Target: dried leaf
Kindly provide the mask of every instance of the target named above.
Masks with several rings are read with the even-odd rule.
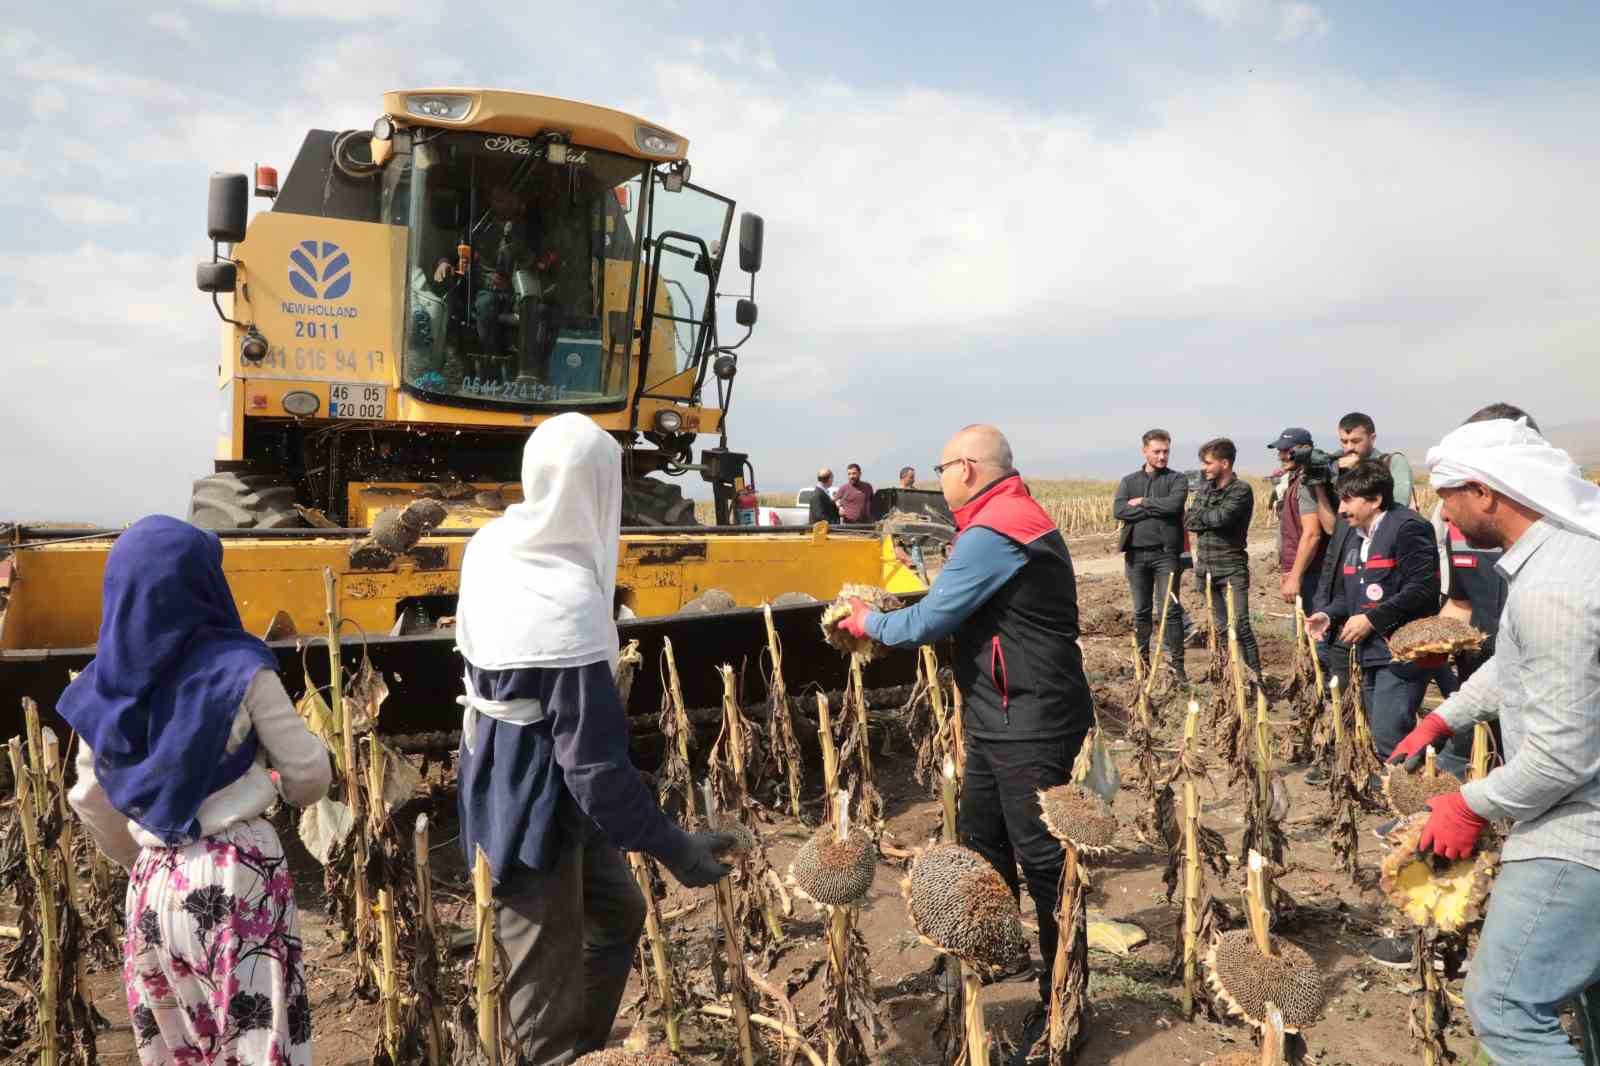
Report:
[[[305,681],[305,692],[296,705],[296,709],[311,733],[323,741],[332,750],[336,745],[338,736],[333,713],[307,673]]]
[[[423,774],[412,762],[399,752],[375,741],[375,747],[381,751],[386,763],[383,779],[383,798],[387,812],[392,812],[413,797],[423,784]]]
[[[354,819],[347,805],[325,798],[302,811],[298,829],[301,840],[309,852],[323,865],[327,865],[337,846],[347,839],[354,826]]]

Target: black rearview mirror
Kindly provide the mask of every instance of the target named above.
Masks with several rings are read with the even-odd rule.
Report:
[[[762,217],[753,213],[746,212],[741,214],[739,237],[739,255],[740,269],[744,272],[753,274],[761,270],[764,233],[764,221]]]
[[[232,261],[219,261],[199,264],[196,269],[196,284],[199,291],[207,293],[231,293],[235,291],[237,282],[237,267]]]
[[[749,328],[756,324],[758,316],[758,307],[755,301],[747,298],[740,298],[736,304],[736,321],[739,326]]]
[[[248,211],[249,183],[246,175],[238,173],[213,173],[210,178],[207,217],[207,231],[209,239],[216,242],[237,243],[245,239]]]

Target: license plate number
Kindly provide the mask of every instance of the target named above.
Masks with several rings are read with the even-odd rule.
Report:
[[[328,410],[330,417],[340,419],[381,420],[385,415],[387,386],[334,384],[330,386]]]

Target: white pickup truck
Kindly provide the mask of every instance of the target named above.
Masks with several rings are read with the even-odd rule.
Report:
[[[762,526],[804,526],[809,524],[809,503],[812,493],[816,491],[814,487],[800,490],[796,496],[795,505],[782,507],[762,505],[758,508],[756,524]]]

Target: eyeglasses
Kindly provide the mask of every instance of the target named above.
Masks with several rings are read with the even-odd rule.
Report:
[[[960,463],[976,463],[977,460],[966,457],[960,457],[947,462],[934,465],[932,469],[936,476],[941,476],[944,471]]]

